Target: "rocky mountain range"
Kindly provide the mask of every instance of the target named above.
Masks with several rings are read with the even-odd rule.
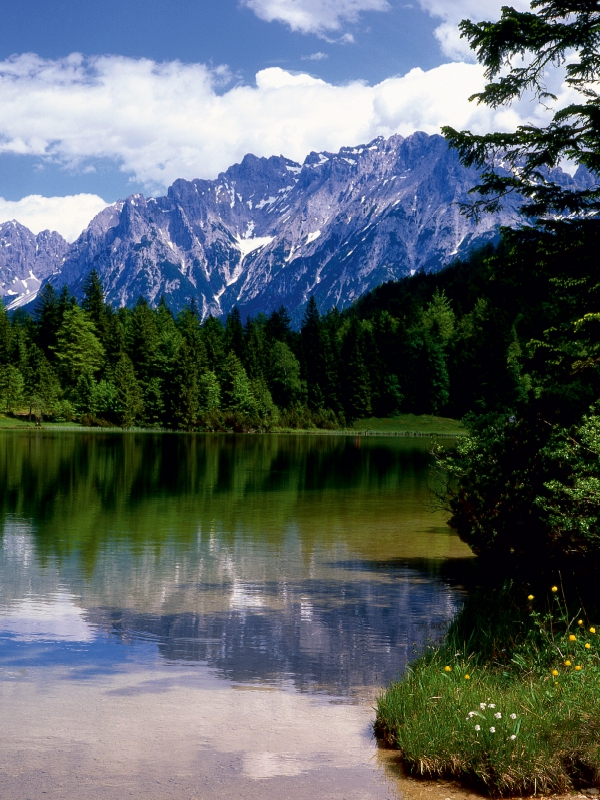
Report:
[[[65,283],[79,296],[86,276],[95,267],[102,278],[108,301],[117,306],[133,305],[141,294],[154,304],[164,295],[174,310],[194,299],[203,315],[222,316],[237,305],[244,316],[286,305],[297,320],[307,299],[313,294],[322,310],[336,305],[341,309],[374,286],[421,270],[434,271],[496,234],[499,225],[514,225],[518,217],[517,201],[510,202],[501,213],[481,219],[478,224],[460,214],[459,203],[468,199],[468,190],[477,182],[477,171],[464,168],[441,136],[418,132],[408,137],[379,138],[366,145],[342,148],[338,153],[310,153],[302,165],[283,157],[259,158],[249,155],[213,180],[176,180],[165,196],[147,198],[137,193],[101,211],[71,246],[58,233],[43,232],[36,236],[14,221],[0,226],[0,292],[12,308],[30,302],[45,279],[59,288]],[[563,184],[584,181],[587,177],[554,170],[553,179]]]

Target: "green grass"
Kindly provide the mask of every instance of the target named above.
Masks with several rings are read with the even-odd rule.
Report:
[[[358,420],[353,425],[353,430],[383,433],[399,433],[431,435],[435,434],[444,435],[459,435],[465,433],[465,429],[461,422],[450,418],[427,415],[405,414],[388,418],[370,418]]]
[[[411,773],[425,777],[459,779],[493,795],[504,795],[564,792],[578,786],[595,785],[600,778],[600,632],[586,618],[569,620],[555,598],[550,612],[537,610],[535,601],[525,597],[499,600],[498,594],[478,591],[471,596],[450,629],[444,645],[432,648],[411,667],[403,681],[393,684],[378,700],[376,730],[389,746],[398,747],[402,762]]]
[[[275,428],[272,433],[319,434],[339,435],[344,434],[417,435],[431,435],[454,436],[465,433],[465,429],[459,421],[448,418],[429,415],[404,414],[395,417],[385,418],[369,418],[356,421],[353,426],[346,429],[307,429]],[[28,422],[26,418],[9,416],[0,413],[0,428],[35,428],[35,422]],[[43,421],[43,427],[54,429],[67,428],[71,430],[79,428],[89,430],[76,422],[55,422]],[[120,430],[117,426],[111,430]]]

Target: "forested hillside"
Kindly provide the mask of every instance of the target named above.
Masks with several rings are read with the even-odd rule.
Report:
[[[531,243],[508,232],[500,248],[489,247],[437,274],[422,274],[380,286],[342,314],[333,309],[322,317],[311,299],[299,331],[293,330],[285,308],[243,321],[235,308],[223,323],[211,316],[201,323],[196,307],[187,307],[175,316],[164,300],[154,310],[141,298],[133,309],[114,309],[105,302],[97,273],[90,274],[81,306],[65,288],[58,295],[50,284],[44,287],[31,316],[20,309],[10,317],[0,310],[0,396],[4,411],[33,414],[36,418],[79,420],[89,423],[205,430],[268,430],[277,425],[292,427],[337,427],[367,416],[386,416],[401,412],[438,413],[459,417],[468,413],[509,412],[530,393],[554,399],[558,386],[569,392],[569,414],[577,416],[598,394],[598,371],[583,368],[598,339],[598,317],[585,318],[598,304],[590,283],[598,240],[597,223],[589,223],[569,244],[569,277],[565,279],[565,243],[552,234],[531,236]],[[558,372],[572,373],[575,360],[580,359],[575,378],[559,379]]]

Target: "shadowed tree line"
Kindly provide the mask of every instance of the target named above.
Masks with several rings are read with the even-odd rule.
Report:
[[[50,419],[80,420],[85,423],[193,430],[269,430],[277,426],[295,428],[337,428],[360,418],[408,413],[450,415],[509,413],[530,396],[552,398],[557,386],[568,387],[575,417],[598,396],[597,368],[584,360],[593,356],[598,324],[594,260],[600,238],[596,221],[569,232],[568,242],[554,232],[506,232],[498,248],[489,246],[438,274],[421,274],[377,288],[341,314],[335,308],[321,315],[313,297],[308,302],[300,330],[293,330],[285,308],[243,321],[236,307],[222,321],[211,316],[202,321],[194,303],[174,315],[163,298],[155,309],[141,297],[134,308],[115,309],[105,303],[101,284],[94,270],[87,279],[81,305],[64,287],[59,294],[49,283],[43,287],[31,314],[21,309],[10,316],[0,307],[0,402],[4,410]],[[577,358],[580,365],[576,378],[569,375]]]
[[[94,270],[88,277],[80,305],[65,286],[59,294],[50,284],[44,286],[31,313],[21,309],[10,316],[0,307],[0,400],[3,410],[41,419],[79,420],[86,424],[154,427],[190,430],[268,430],[276,426],[296,428],[336,428],[361,417],[392,415],[399,412],[434,413],[453,408],[450,397],[449,357],[456,347],[456,315],[447,296],[438,292],[422,299],[422,304],[393,316],[386,309],[374,315],[340,314],[335,308],[322,316],[311,297],[299,332],[292,329],[286,308],[243,321],[237,308],[230,311],[224,323],[211,316],[202,322],[194,303],[175,315],[163,300],[154,309],[141,297],[134,308],[115,309],[105,303],[99,276]]]

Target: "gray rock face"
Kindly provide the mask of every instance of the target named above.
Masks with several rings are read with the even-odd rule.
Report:
[[[43,280],[62,267],[62,263],[69,249],[69,243],[59,234],[47,230],[35,235],[27,228],[15,220],[0,224],[0,295],[9,309],[27,302],[36,296]]]
[[[77,295],[87,274],[96,267],[103,281],[109,302],[121,306],[133,304],[141,294],[154,304],[164,295],[175,310],[194,299],[204,315],[222,315],[237,304],[243,315],[272,310],[284,303],[298,320],[305,303],[313,293],[321,309],[346,306],[363,293],[384,281],[397,279],[421,269],[433,272],[496,234],[499,225],[514,225],[519,215],[515,200],[498,215],[485,217],[477,224],[460,215],[458,203],[468,200],[468,190],[477,182],[477,172],[464,168],[443,138],[418,132],[408,137],[378,138],[369,144],[340,150],[337,154],[312,152],[301,166],[281,156],[266,159],[249,155],[213,180],[175,181],[166,197],[148,198],[136,194],[104,210],[92,221],[48,279],[58,288],[66,282]],[[563,184],[574,180],[558,170],[555,177]]]

